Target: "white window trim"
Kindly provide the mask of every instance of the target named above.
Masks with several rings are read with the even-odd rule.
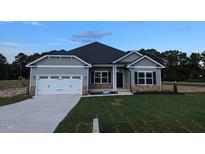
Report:
[[[98,71],[94,71],[94,84],[108,84],[109,83],[108,79],[109,81],[109,72],[108,71],[100,70]],[[96,79],[95,72],[100,72],[101,76],[96,78],[100,78],[100,82],[95,82],[95,77]],[[102,82],[102,78],[106,78],[104,77],[102,77],[102,73],[105,72],[107,73],[107,82],[105,83],[106,82]]]
[[[137,74],[138,85],[153,85],[153,71],[138,71]],[[152,79],[152,84],[147,84],[146,78],[147,80],[146,73],[151,73],[152,74],[152,78],[148,78],[148,79]],[[139,77],[139,73],[144,73],[144,78],[142,78],[146,81],[145,82],[144,84],[140,84],[139,81],[139,79],[143,79]]]

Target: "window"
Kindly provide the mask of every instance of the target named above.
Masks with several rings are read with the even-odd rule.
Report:
[[[154,73],[150,72],[146,72],[146,84],[152,84],[152,74]]]
[[[70,76],[63,76],[60,78],[65,79],[70,79]]]
[[[150,85],[148,84],[153,84],[153,73],[151,72],[138,72],[138,83],[141,84]]]
[[[145,73],[143,72],[139,72],[139,74],[138,81],[139,79],[138,83],[141,84],[145,84]]]
[[[72,76],[72,79],[81,79],[81,76]]]
[[[59,79],[59,76],[52,76],[49,78],[54,79]]]
[[[48,79],[48,76],[39,76],[39,79]]]
[[[97,83],[108,83],[108,72],[106,71],[95,71],[94,76],[94,82]]]

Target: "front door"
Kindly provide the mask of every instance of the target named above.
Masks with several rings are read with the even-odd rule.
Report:
[[[117,88],[123,88],[123,73],[121,72],[117,72]]]

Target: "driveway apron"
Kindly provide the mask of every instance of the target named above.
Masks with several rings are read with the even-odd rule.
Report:
[[[13,104],[0,107],[0,133],[52,133],[58,125],[64,118],[68,113],[78,102],[81,96],[82,95],[38,95],[40,96],[36,96],[32,99],[24,100],[24,101]]]

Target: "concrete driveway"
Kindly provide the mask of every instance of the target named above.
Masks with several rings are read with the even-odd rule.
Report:
[[[81,96],[82,95],[39,95],[41,96],[36,96],[32,99],[29,99],[18,103],[0,107],[0,133],[49,133],[53,132],[58,125],[64,118],[67,114],[78,102]]]

